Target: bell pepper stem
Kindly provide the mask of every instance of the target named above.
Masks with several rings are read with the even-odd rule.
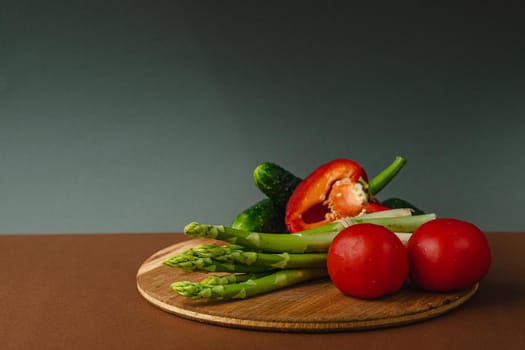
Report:
[[[404,166],[406,163],[406,159],[400,156],[396,156],[396,157],[392,163],[371,180],[368,183],[368,190],[371,196],[376,194],[384,188],[397,174]]]

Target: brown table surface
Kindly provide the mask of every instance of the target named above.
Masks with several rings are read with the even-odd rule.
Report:
[[[184,319],[160,310],[147,302],[136,290],[136,272],[141,263],[156,251],[187,238],[180,234],[85,234],[57,235],[0,235],[0,349],[246,349],[321,349],[327,346],[354,349],[399,349],[416,346],[423,349],[525,349],[525,233],[487,233],[492,248],[493,262],[490,273],[482,282],[479,290],[473,298],[458,309],[434,319],[415,324],[393,328],[356,332],[304,334],[255,331],[210,325]]]

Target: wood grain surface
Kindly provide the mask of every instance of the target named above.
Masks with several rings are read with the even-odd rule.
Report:
[[[193,300],[178,295],[169,289],[171,282],[183,280],[196,281],[201,279],[206,275],[199,273],[188,273],[163,265],[162,261],[171,255],[200,244],[217,242],[209,239],[193,239],[169,246],[155,253],[140,266],[137,273],[137,289],[144,298],[160,309],[188,319],[213,324],[232,327],[272,331],[297,332],[326,332],[360,330],[403,325],[432,318],[457,308],[473,296],[478,289],[479,284],[468,290],[451,293],[429,293],[406,285],[398,293],[376,300],[363,300],[343,295],[326,279],[305,283],[267,294],[243,300],[222,301]]]

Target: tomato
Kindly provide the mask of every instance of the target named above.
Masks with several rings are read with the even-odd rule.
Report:
[[[409,263],[407,251],[400,239],[390,230],[382,226],[367,223],[351,225],[341,231],[334,239],[331,244],[327,256],[327,267],[329,276],[335,287],[345,294],[365,299],[372,299],[396,292],[404,283],[407,279],[409,270]]]
[[[465,289],[471,287],[482,279],[488,272],[491,262],[491,254],[488,242],[482,231],[472,223],[452,218],[439,218],[421,225],[409,238],[407,245],[410,263],[410,276],[413,283],[424,289],[441,292]]]

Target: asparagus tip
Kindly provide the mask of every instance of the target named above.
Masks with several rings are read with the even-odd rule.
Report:
[[[216,238],[219,232],[224,230],[224,227],[221,225],[207,225],[201,224],[197,222],[191,222],[185,226],[183,232],[187,235],[194,238]]]

